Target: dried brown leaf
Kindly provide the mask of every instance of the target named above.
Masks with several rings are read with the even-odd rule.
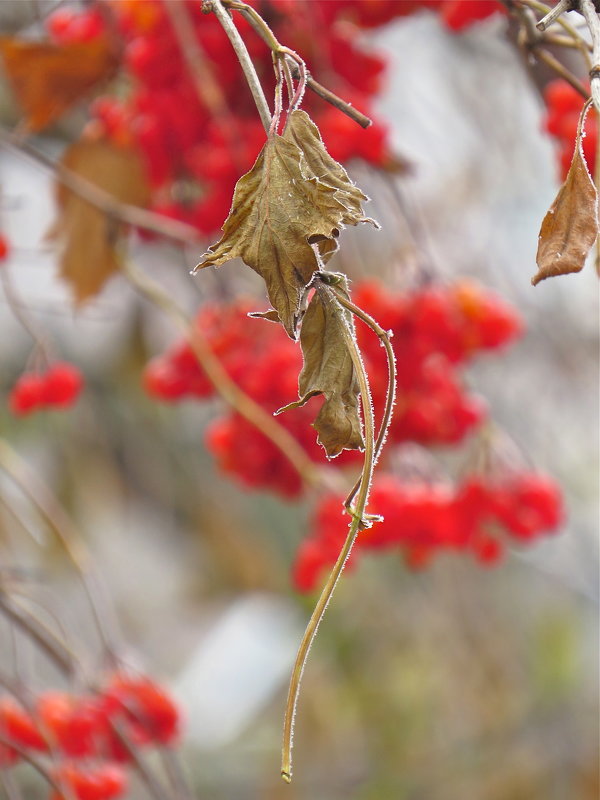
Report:
[[[549,277],[578,272],[583,268],[588,254],[598,234],[597,193],[585,162],[579,141],[576,146],[568,174],[555,199],[541,225],[536,261],[538,266],[538,271],[532,279],[533,286]]]
[[[78,305],[98,293],[108,278],[119,269],[120,261],[119,251],[125,226],[96,208],[60,183],[57,187],[59,215],[49,235],[58,242],[60,250],[60,275],[71,284],[75,301]],[[103,140],[80,140],[68,148],[62,160],[63,165],[124,203],[140,206],[147,205],[149,192],[143,167],[138,155],[132,150],[117,147]]]
[[[299,400],[281,409],[277,413],[304,405],[313,395],[322,394],[326,397],[314,424],[318,434],[318,441],[325,449],[329,457],[335,457],[345,449],[362,449],[364,445],[359,409],[359,386],[356,373],[342,326],[346,326],[353,336],[353,324],[352,315],[344,309],[331,297],[323,296],[315,292],[303,317],[300,338],[304,362],[299,378]],[[344,276],[338,275],[336,282],[337,290],[348,297],[347,284]]]
[[[39,42],[0,36],[0,53],[3,59],[6,74],[19,104],[24,111],[26,127],[32,131],[39,131],[58,118],[68,109],[89,94],[91,88],[115,75],[118,65],[118,58],[112,45],[105,37],[99,37],[93,41],[58,45],[47,42]]]
[[[223,227],[223,236],[209,251],[197,269],[222,264],[235,257],[240,257],[265,280],[270,301],[290,336],[296,338],[302,298],[313,275],[335,250],[335,241],[343,225],[367,221],[362,212],[361,201],[366,198],[350,181],[343,168],[326,153],[317,129],[304,112],[297,111],[292,114],[284,136],[274,135],[268,139],[252,169],[237,182],[230,214]]]
[[[270,309],[263,312],[251,312],[247,315],[252,318],[257,318],[272,322],[279,324],[281,321],[277,313],[274,309]]]

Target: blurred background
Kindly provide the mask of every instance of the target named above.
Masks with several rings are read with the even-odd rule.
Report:
[[[12,246],[6,268],[23,308],[50,334],[62,357],[79,365],[86,377],[85,394],[68,414],[50,413],[15,419],[5,402],[31,351],[31,341],[5,300],[0,298],[0,431],[7,442],[60,499],[87,545],[117,616],[122,658],[164,681],[184,708],[182,759],[197,798],[232,800],[291,798],[378,800],[586,800],[598,797],[598,289],[594,268],[532,287],[539,225],[558,188],[554,143],[542,129],[543,106],[538,90],[508,34],[506,18],[494,15],[456,36],[431,12],[403,17],[360,36],[388,60],[384,89],[376,99],[376,112],[389,126],[392,147],[411,167],[394,176],[355,159],[347,168],[371,199],[367,213],[380,221],[382,230],[349,229],[331,266],[353,277],[383,276],[399,288],[410,287],[424,272],[446,282],[467,275],[497,290],[517,307],[527,323],[527,335],[507,352],[480,361],[469,370],[468,384],[485,396],[495,422],[521,450],[527,463],[553,476],[564,490],[568,518],[560,534],[513,553],[496,569],[483,569],[461,556],[442,555],[421,573],[409,572],[395,553],[368,555],[341,581],[309,658],[296,721],[294,783],[286,787],[278,776],[281,727],[289,672],[315,597],[297,595],[290,582],[290,566],[307,527],[314,496],[288,503],[267,492],[248,492],[217,471],[203,444],[203,430],[218,411],[219,401],[163,406],[144,395],[140,379],[146,360],[180,338],[168,319],[117,276],[96,299],[74,312],[68,287],[56,277],[56,255],[44,237],[56,213],[51,179],[36,163],[0,147],[1,226]],[[91,670],[101,666],[100,645],[82,589],[60,546],[13,481],[0,473],[0,563],[18,595],[50,626],[60,626]],[[265,303],[260,279],[246,268],[233,264],[190,277],[203,247],[134,240],[128,255],[190,313],[211,298],[250,294]],[[37,649],[0,618],[0,665],[35,690],[65,682]],[[81,127],[81,109],[34,140],[39,148],[56,158]],[[31,25],[29,3],[0,3],[0,26],[6,34]],[[5,82],[0,89],[0,118],[7,129],[19,120],[12,96]],[[28,800],[43,796],[39,781],[24,764],[15,772]],[[450,466],[456,456],[440,451],[431,456]],[[131,797],[148,796],[135,782]]]

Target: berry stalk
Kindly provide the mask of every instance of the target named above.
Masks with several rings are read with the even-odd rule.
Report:
[[[368,526],[365,520],[365,511],[372,480],[375,458],[374,416],[368,379],[356,342],[346,323],[342,308],[331,289],[318,277],[314,285],[323,305],[336,304],[344,336],[358,379],[363,412],[365,448],[363,465],[357,499],[353,508],[349,509],[352,519],[346,539],[335,564],[331,571],[304,632],[293,667],[289,686],[284,719],[281,774],[284,781],[290,784],[292,776],[292,760],[293,730],[302,677],[310,649],[344,567],[360,530]]]

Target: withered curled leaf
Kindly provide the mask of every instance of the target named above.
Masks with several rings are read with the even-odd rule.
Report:
[[[291,114],[284,137],[294,142],[303,154],[308,168],[312,175],[337,190],[336,199],[342,203],[347,212],[342,220],[343,224],[355,225],[361,222],[368,221],[377,226],[373,220],[364,218],[363,214],[362,203],[368,201],[368,197],[350,180],[348,174],[341,164],[331,157],[323,144],[318,128],[305,111],[297,110]]]
[[[533,286],[549,277],[578,272],[583,268],[588,254],[598,234],[597,193],[584,159],[580,142],[578,140],[568,174],[553,203],[543,220],[540,231],[536,261],[539,270],[532,279]]]
[[[343,168],[326,153],[317,129],[304,112],[294,111],[291,116],[284,135],[270,135],[252,169],[238,180],[234,195],[232,209],[223,227],[223,236],[209,251],[196,269],[220,265],[235,257],[240,257],[265,280],[269,298],[288,334],[296,339],[302,298],[313,275],[334,252],[340,229],[345,225],[368,221],[363,215],[361,201],[367,198],[353,185]]]
[[[340,306],[333,297],[315,291],[303,318],[300,336],[304,364],[299,376],[299,393],[300,399],[280,409],[277,413],[302,406],[314,395],[322,394],[326,397],[314,424],[318,434],[318,441],[325,449],[329,457],[335,457],[345,449],[362,449],[364,445],[359,410],[359,384],[342,325],[353,335],[353,324],[352,315]],[[347,283],[344,276],[335,274],[337,291],[348,297]]]
[[[111,42],[105,37],[99,37],[91,41],[58,44],[7,37],[0,37],[0,53],[4,62],[5,71],[16,97],[25,115],[25,125],[31,131],[37,132],[60,117],[65,111],[88,95],[91,89],[112,77],[118,69],[118,56]]]
[[[47,236],[57,242],[60,254],[60,274],[72,287],[75,302],[79,304],[98,293],[106,281],[120,267],[120,249],[125,226],[98,209],[61,184],[56,187],[59,215]],[[104,140],[80,140],[69,147],[62,159],[62,165],[110,194],[118,200],[131,205],[143,206],[148,204],[149,192],[143,166],[137,153],[131,149],[117,147]]]
[[[262,319],[279,324],[280,322],[279,316],[274,309],[270,309],[263,312],[249,312],[248,317]]]

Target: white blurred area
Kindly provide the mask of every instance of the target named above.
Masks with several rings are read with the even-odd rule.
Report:
[[[395,205],[386,182],[357,165],[354,174],[366,183],[374,201],[370,212],[382,222],[382,233],[359,230],[345,233],[356,278],[380,269],[403,283],[401,256],[415,266],[415,247],[444,280],[466,273],[497,289],[520,308],[529,326],[529,337],[506,353],[483,360],[472,369],[472,385],[488,399],[496,419],[536,467],[555,476],[565,489],[570,519],[561,534],[517,556],[549,587],[597,601],[598,378],[598,281],[591,263],[584,273],[531,286],[539,224],[557,189],[552,143],[541,131],[541,104],[516,53],[502,36],[503,21],[493,20],[461,36],[449,36],[431,15],[424,14],[399,21],[372,38],[390,57],[388,87],[378,109],[391,125],[394,145],[414,166],[413,175],[398,180],[404,209]],[[257,724],[275,697],[279,705],[304,622],[291,598],[250,588],[218,593],[210,605],[198,601],[210,578],[197,577],[204,565],[202,545],[193,547],[181,532],[192,523],[135,496],[103,470],[98,451],[91,451],[81,486],[70,499],[103,570],[132,645],[168,675],[179,698],[190,711],[189,743],[206,750],[226,746]],[[160,313],[139,300],[122,279],[114,278],[98,300],[74,314],[66,287],[55,278],[55,257],[42,236],[52,222],[53,206],[49,177],[36,165],[0,149],[1,227],[11,240],[10,277],[27,310],[56,338],[61,355],[80,364],[94,382],[120,362],[122,342],[139,322],[149,350],[159,351],[176,334]],[[131,256],[191,312],[220,279],[203,273],[193,279],[187,274],[200,253],[183,253],[167,244],[137,246]],[[60,434],[27,436],[0,414],[20,450],[51,484],[63,456]],[[30,342],[4,301],[0,301],[1,377],[17,375],[28,356]],[[202,448],[199,427],[209,412],[184,409],[177,421],[178,435]],[[237,488],[229,484],[216,490],[215,504],[229,504],[245,520],[250,501],[236,499]],[[73,605],[74,590],[66,589],[58,600],[75,624],[81,611]],[[278,509],[267,502],[250,527],[273,523]],[[92,408],[80,412],[80,425],[103,429]],[[133,413],[119,407],[124,429],[136,423]],[[58,153],[60,143],[38,140],[45,151]],[[259,286],[248,269],[241,279],[251,288]],[[166,649],[161,633],[176,618]],[[209,472],[209,458],[198,455],[199,469]],[[301,521],[293,518],[294,536],[301,535]]]

